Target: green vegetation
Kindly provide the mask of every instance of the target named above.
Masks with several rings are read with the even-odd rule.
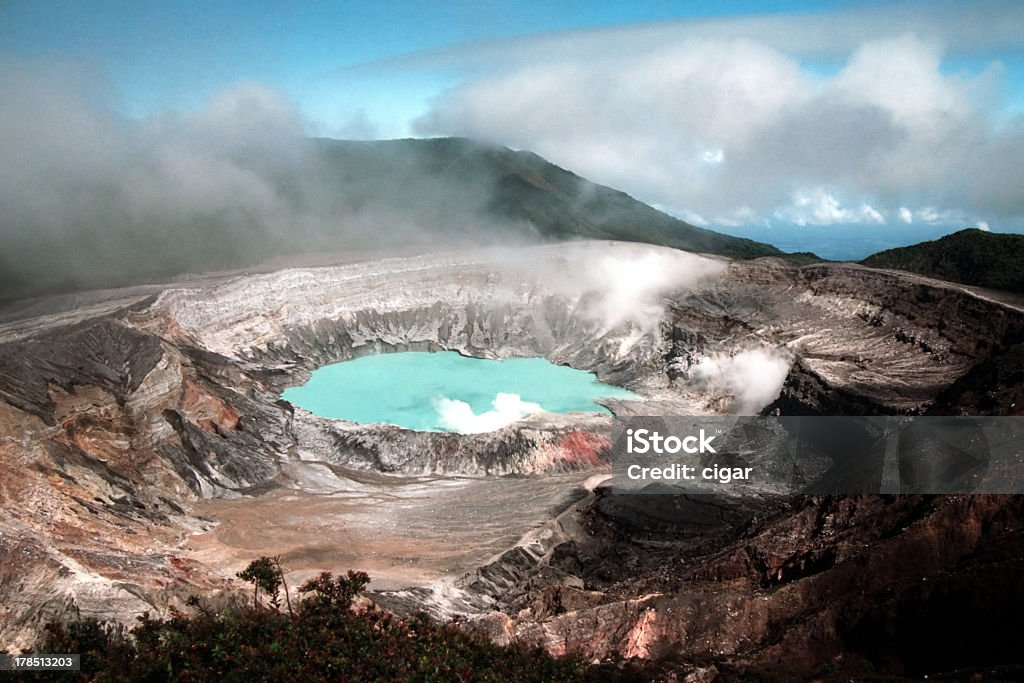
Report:
[[[245,570],[235,574],[241,579],[254,585],[253,608],[259,607],[258,597],[261,589],[269,597],[270,603],[276,612],[280,607],[280,588],[285,586],[287,596],[287,588],[285,584],[284,576],[280,566],[280,557],[272,558],[262,557],[252,562]],[[287,601],[289,614],[293,614],[289,595]]]
[[[278,561],[262,557],[238,575],[254,584],[254,594],[266,596],[270,605],[242,606],[215,613],[193,598],[194,615],[175,612],[165,620],[144,615],[130,632],[92,620],[49,626],[38,652],[82,653],[82,672],[66,675],[73,680],[118,682],[123,681],[341,681],[571,681],[588,679],[587,669],[578,657],[554,657],[538,646],[520,644],[498,647],[481,634],[450,624],[439,624],[420,614],[403,620],[375,608],[353,609],[353,600],[370,580],[364,572],[351,572],[337,578],[326,572],[298,588],[305,598],[297,602],[294,612],[280,610],[275,599],[283,584]],[[51,680],[55,674],[39,674],[40,679]]]
[[[872,267],[904,270],[935,278],[972,285],[1015,292],[1024,294],[1024,235],[995,234],[977,229],[966,229],[940,239],[906,247],[883,251],[866,258],[860,263]]]

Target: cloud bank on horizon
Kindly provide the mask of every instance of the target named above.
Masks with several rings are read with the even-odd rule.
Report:
[[[1012,92],[1004,63],[990,58],[972,70],[952,70],[946,54],[962,47],[948,41],[978,42],[986,18],[996,42],[1003,39],[995,24],[1024,26],[1020,7],[1006,15],[977,15],[960,34],[939,31],[935,16],[909,30],[897,22],[875,37],[835,23],[838,43],[849,45],[836,66],[820,71],[804,53],[823,49],[814,42],[822,30],[820,17],[814,19],[810,46],[765,37],[766,30],[755,23],[744,36],[744,22],[713,24],[703,33],[698,26],[652,34],[650,27],[624,28],[604,39],[616,49],[601,53],[592,34],[556,47],[525,44],[521,61],[512,45],[504,68],[490,65],[440,96],[414,126],[422,135],[465,135],[529,149],[597,181],[626,190],[655,205],[700,225],[788,224],[818,226],[837,224],[939,224],[960,227],[1024,228],[1024,196],[1015,170],[1024,154],[1024,115],[1005,107]],[[798,18],[789,18],[790,31],[801,32]]]

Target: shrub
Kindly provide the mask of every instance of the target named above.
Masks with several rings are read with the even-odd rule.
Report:
[[[440,624],[421,614],[402,619],[373,607],[353,610],[353,600],[370,580],[366,573],[349,571],[344,577],[323,573],[298,589],[304,597],[293,615],[255,605],[214,612],[194,600],[189,603],[197,608],[192,615],[174,611],[166,620],[143,615],[131,631],[90,620],[48,627],[38,651],[82,653],[82,671],[67,677],[71,680],[94,681],[304,681],[567,681],[582,680],[585,669],[579,657],[554,657],[540,647],[516,643],[502,648],[482,635],[450,624]],[[280,581],[279,565],[262,557],[238,576],[254,583],[254,590],[273,597],[281,583],[275,583],[268,568],[274,568]]]

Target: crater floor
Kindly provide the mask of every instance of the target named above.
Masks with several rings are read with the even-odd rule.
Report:
[[[914,586],[941,573],[960,591],[973,571],[1015,596],[997,562],[1021,563],[1017,551],[1002,560],[985,554],[1022,530],[1019,498],[912,499],[890,508],[881,498],[667,502],[654,513],[607,494],[591,477],[605,472],[611,420],[598,414],[540,414],[495,432],[466,435],[321,419],[278,398],[322,365],[368,354],[407,350],[450,350],[481,358],[541,357],[585,371],[642,395],[644,402],[607,402],[617,414],[700,414],[763,410],[787,414],[1020,413],[1024,315],[1013,306],[944,283],[846,264],[796,267],[774,259],[734,262],[637,244],[596,242],[428,255],[212,278],[85,297],[79,307],[33,302],[0,325],[0,645],[22,647],[45,621],[76,614],[131,621],[135,614],[183,605],[187,595],[226,596],[237,587],[232,574],[259,554],[282,554],[295,582],[312,571],[362,568],[374,575],[375,600],[398,611],[426,607],[437,614],[474,613],[495,639],[530,638],[556,649],[579,645],[590,655],[729,657],[761,666],[778,660],[789,644],[809,668],[815,653],[851,652],[860,632],[839,622],[854,613],[885,621],[878,605],[934,604]],[[857,583],[853,567],[905,558],[900,572],[879,566],[877,582]],[[780,365],[779,383],[751,399],[747,387]],[[946,539],[927,562],[919,547],[937,538]]]

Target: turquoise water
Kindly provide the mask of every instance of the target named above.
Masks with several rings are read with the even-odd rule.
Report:
[[[499,361],[469,358],[454,352],[404,352],[367,356],[318,368],[303,386],[287,388],[281,396],[291,403],[323,417],[341,418],[363,423],[385,422],[416,430],[473,433],[491,431],[539,410],[557,413],[576,412],[610,412],[593,401],[603,398],[636,399],[640,397],[627,390],[597,381],[593,374],[567,367],[555,365],[542,358],[518,358]]]

